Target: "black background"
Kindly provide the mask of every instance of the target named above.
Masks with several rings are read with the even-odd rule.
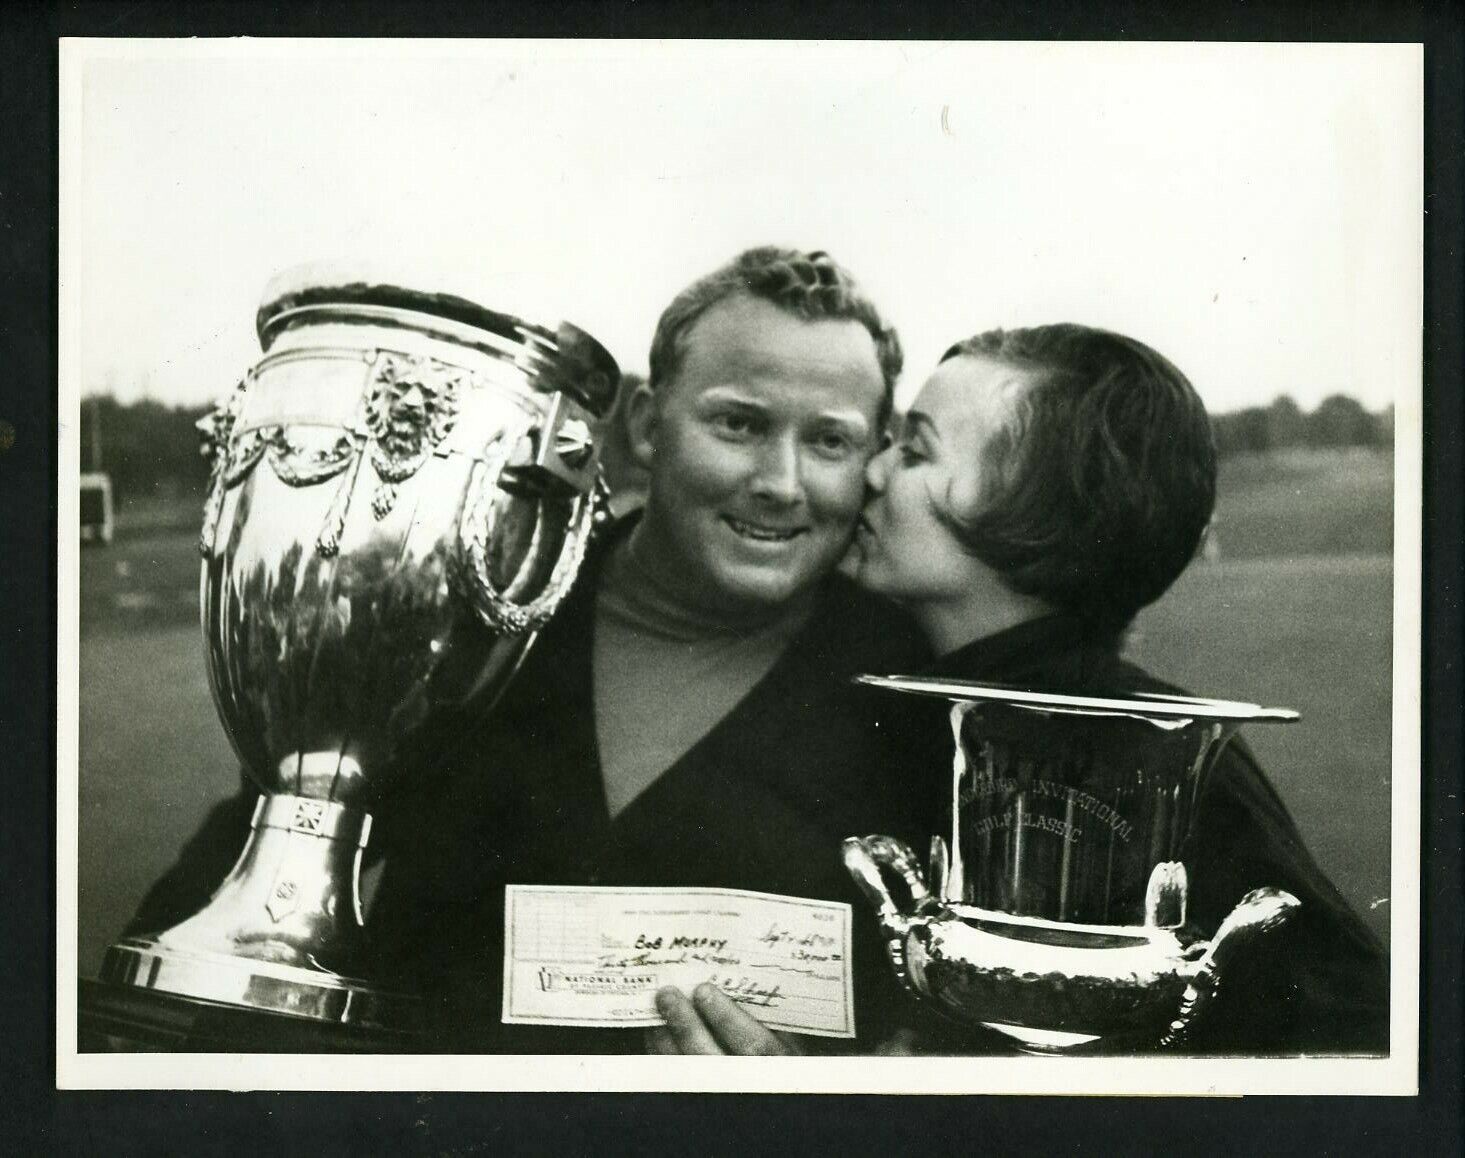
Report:
[[[1462,464],[1462,92],[1465,88],[1465,7],[1453,2],[1171,5],[1007,2],[984,6],[857,3],[737,4],[567,0],[509,5],[438,3],[31,3],[11,1],[0,8],[0,330],[0,511],[0,915],[5,935],[0,992],[0,1151],[19,1154],[372,1154],[868,1152],[917,1153],[1462,1153],[1462,935],[1461,620]],[[113,1093],[56,1092],[54,1060],[56,563],[57,37],[62,36],[583,36],[1424,42],[1426,166],[1424,734],[1421,1097],[1188,1099],[783,1096]]]

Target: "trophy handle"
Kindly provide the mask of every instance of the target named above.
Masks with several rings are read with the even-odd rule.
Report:
[[[1250,891],[1224,920],[1199,962],[1182,998],[1180,1011],[1161,1040],[1162,1048],[1172,1048],[1182,1044],[1189,1034],[1196,1020],[1215,997],[1228,962],[1245,952],[1260,937],[1279,929],[1292,919],[1302,905],[1297,898],[1283,890],[1267,887]]]
[[[459,540],[468,596],[482,621],[492,630],[512,635],[538,630],[554,614],[575,579],[593,529],[599,524],[604,503],[593,436],[583,408],[563,394],[557,394],[547,416],[510,436],[498,438],[475,468],[460,521]],[[519,575],[502,585],[495,581],[490,564],[496,530],[504,513],[504,495],[531,504],[553,496],[573,504],[569,525],[546,578],[531,564],[522,566]],[[527,434],[534,448],[534,461],[514,467],[506,461],[512,445]],[[540,531],[536,526],[532,546],[538,546]]]
[[[880,925],[887,939],[887,952],[901,984],[909,984],[905,955],[905,940],[913,925],[924,919],[935,904],[911,848],[897,838],[881,835],[872,835],[861,838],[849,837],[843,843],[844,864],[863,894],[877,908]],[[908,903],[903,907],[892,888],[895,881],[909,898]]]
[[[928,869],[930,877],[929,890],[935,897],[944,899],[949,895],[947,890],[950,873],[950,853],[945,839],[939,835],[934,835],[931,840],[928,864]]]
[[[1148,881],[1145,903],[1145,926],[1152,928],[1175,929],[1185,925],[1188,895],[1188,874],[1182,862],[1168,861],[1156,864]]]

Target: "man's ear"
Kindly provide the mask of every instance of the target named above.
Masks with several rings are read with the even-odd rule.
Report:
[[[640,383],[626,400],[625,424],[631,456],[637,465],[647,470],[651,469],[659,423],[658,400],[655,393],[647,383]]]

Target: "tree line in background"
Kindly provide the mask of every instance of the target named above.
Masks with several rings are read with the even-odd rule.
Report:
[[[83,471],[102,470],[109,474],[119,500],[138,495],[201,494],[207,479],[208,465],[200,453],[200,438],[195,424],[211,407],[170,407],[150,399],[124,404],[108,394],[85,398],[81,408],[81,454]],[[1387,449],[1393,445],[1393,407],[1371,414],[1356,399],[1343,395],[1331,395],[1310,412],[1303,411],[1290,396],[1283,395],[1265,407],[1253,407],[1211,416],[1220,457],[1301,447],[1326,448],[1361,447]],[[640,381],[639,376],[627,375],[628,380]]]
[[[195,423],[212,410],[212,406],[170,407],[149,398],[125,405],[109,394],[84,398],[81,408],[80,425],[81,470],[106,472],[110,477],[115,498],[120,501],[140,495],[203,494],[210,467],[201,452],[201,439]]]
[[[1238,453],[1275,451],[1298,447],[1327,448],[1366,447],[1384,449],[1393,447],[1394,413],[1392,405],[1381,412],[1370,413],[1355,398],[1336,394],[1325,398],[1312,412],[1304,412],[1290,396],[1284,394],[1265,407],[1253,407],[1211,416],[1218,452],[1222,458]]]

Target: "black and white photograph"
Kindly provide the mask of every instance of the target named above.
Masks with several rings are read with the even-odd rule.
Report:
[[[56,1081],[62,1089],[460,1090],[1163,1094],[1411,1094],[1419,1089],[1424,56],[1421,44],[256,39],[61,40]]]

